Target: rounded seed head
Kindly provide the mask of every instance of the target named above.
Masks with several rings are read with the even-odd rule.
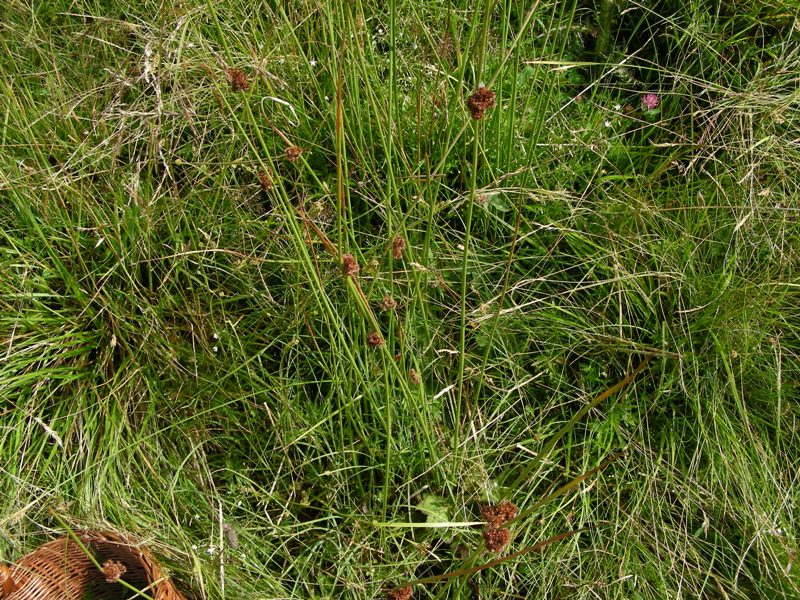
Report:
[[[484,506],[481,511],[482,517],[486,521],[487,527],[496,529],[501,527],[507,522],[516,517],[518,510],[516,506],[511,501],[504,500],[497,504]]]
[[[303,152],[303,148],[296,146],[291,146],[286,149],[286,159],[295,164]]]
[[[384,345],[385,342],[379,332],[373,331],[368,334],[367,341],[368,346],[373,348],[377,348]]]
[[[359,272],[360,268],[355,258],[352,254],[346,253],[342,255],[342,265],[343,271],[346,276],[352,276]]]
[[[231,85],[231,87],[234,92],[245,91],[250,87],[246,74],[242,70],[235,68],[231,68],[227,70],[227,75]]]
[[[393,256],[396,260],[401,258],[406,245],[406,241],[403,237],[398,235],[394,238],[393,243]]]
[[[379,306],[380,306],[381,310],[385,311],[394,310],[397,306],[397,302],[390,295],[386,294],[383,298]]]
[[[480,86],[477,91],[468,98],[467,105],[473,119],[478,120],[483,118],[485,111],[495,106],[496,98],[495,92],[484,87]]]
[[[258,178],[260,182],[261,189],[266,192],[271,188],[273,184],[271,179],[265,171],[262,170],[258,172]]]
[[[510,539],[510,531],[507,529],[499,529],[489,528],[484,530],[483,535],[484,541],[487,549],[492,552],[500,552],[508,543]]]
[[[117,582],[127,571],[127,567],[121,562],[108,559],[102,566],[102,570],[105,576],[106,582],[111,583]]]
[[[408,600],[412,597],[413,590],[411,586],[405,586],[405,587],[392,590],[388,591],[386,596],[387,600]]]

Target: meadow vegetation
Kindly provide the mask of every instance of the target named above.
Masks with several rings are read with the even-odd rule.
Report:
[[[798,527],[800,460],[800,10],[793,0],[538,1],[352,0],[124,2],[112,0],[6,0],[0,10],[0,559],[9,562],[68,528],[111,528],[144,540],[191,598],[378,598],[414,580],[414,598],[799,598]],[[495,516],[502,500],[520,510],[510,522]]]

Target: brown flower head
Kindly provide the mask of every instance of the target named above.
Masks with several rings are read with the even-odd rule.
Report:
[[[381,310],[385,311],[394,310],[397,306],[397,302],[390,295],[386,294],[383,298],[379,306],[380,306]]]
[[[421,379],[419,375],[415,369],[411,368],[409,371],[409,378],[412,384],[416,385],[420,385]]]
[[[473,119],[477,120],[482,119],[486,110],[494,107],[496,96],[495,92],[484,87],[480,86],[476,92],[468,98],[467,105]]]
[[[269,175],[263,170],[258,171],[258,178],[260,182],[261,188],[264,191],[268,191],[272,187],[273,183]]]
[[[226,542],[230,548],[235,549],[239,547],[238,535],[237,531],[228,523],[224,523],[222,528],[225,538]]]
[[[388,591],[386,596],[387,600],[409,600],[412,596],[413,591],[411,586],[405,586],[405,587],[392,590]]]
[[[286,158],[292,163],[296,163],[300,156],[303,152],[303,148],[296,146],[289,146],[286,150]]]
[[[352,276],[359,272],[360,268],[353,255],[346,253],[342,255],[342,266],[345,276]]]
[[[486,522],[487,529],[496,529],[501,527],[507,522],[516,517],[518,510],[516,506],[509,501],[505,500],[495,505],[487,505],[482,508],[481,513],[483,518]]]
[[[508,543],[510,539],[510,531],[507,529],[502,529],[488,528],[483,531],[483,536],[485,543],[487,549],[492,552],[500,552]]]
[[[376,331],[368,333],[367,342],[368,346],[373,348],[377,348],[384,345],[385,342],[380,333]]]
[[[227,76],[231,85],[231,87],[234,92],[244,91],[248,90],[250,85],[246,75],[242,70],[235,68],[229,68],[227,71]]]
[[[401,236],[397,235],[393,240],[393,257],[396,259],[401,259],[403,251],[405,249],[406,243],[405,239]]]
[[[451,34],[448,31],[436,46],[436,52],[441,61],[446,63],[452,60],[454,56],[454,46]]]
[[[115,583],[126,573],[127,567],[121,562],[110,559],[103,563],[102,569],[107,583]]]

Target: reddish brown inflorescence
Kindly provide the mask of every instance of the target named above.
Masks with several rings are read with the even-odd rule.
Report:
[[[399,235],[394,238],[393,243],[393,257],[396,259],[401,259],[403,251],[405,249],[406,243],[405,239]]]
[[[303,152],[303,148],[296,146],[289,146],[286,150],[286,157],[291,163],[295,163]]]
[[[244,91],[248,90],[250,85],[246,75],[242,70],[235,68],[229,68],[227,71],[227,75],[231,85],[232,90],[235,92]]]
[[[473,119],[478,120],[484,118],[484,112],[489,109],[494,107],[496,96],[495,92],[484,87],[480,86],[476,92],[468,98],[467,105]]]
[[[409,371],[409,378],[412,384],[416,385],[420,385],[421,379],[419,375],[415,369],[411,368]]]
[[[127,567],[122,562],[111,560],[110,559],[103,563],[102,569],[107,583],[115,583],[127,572]]]
[[[346,276],[353,276],[359,272],[360,268],[353,255],[345,253],[342,257],[342,265],[343,271]]]
[[[383,298],[379,306],[380,306],[381,310],[385,311],[394,310],[397,306],[397,302],[390,295],[386,294]]]
[[[486,522],[486,528],[496,529],[501,527],[507,522],[516,517],[518,510],[515,504],[509,501],[505,500],[495,505],[487,505],[482,508],[481,513],[483,518]]]
[[[375,348],[379,347],[384,345],[384,340],[378,331],[373,331],[368,334],[367,339],[367,343],[370,347]]]
[[[406,586],[406,587],[394,589],[389,591],[386,596],[387,600],[409,600],[412,596],[413,591],[411,586]]]
[[[273,184],[271,179],[265,171],[261,170],[258,173],[258,177],[262,190],[266,192],[271,188]]]
[[[518,513],[517,507],[510,501],[504,500],[497,504],[491,504],[482,507],[481,514],[485,522],[485,527],[483,533],[484,541],[487,549],[492,552],[500,552],[508,543],[510,539],[510,533],[509,529],[502,527],[508,522],[516,517]]]
[[[507,529],[502,529],[488,528],[483,531],[483,536],[485,543],[487,549],[492,552],[500,552],[508,543],[510,539],[510,531]]]

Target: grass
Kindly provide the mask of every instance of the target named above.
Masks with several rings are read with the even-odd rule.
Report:
[[[407,581],[440,579],[414,588],[420,598],[795,598],[800,596],[797,555],[800,354],[799,29],[793,1],[648,3],[395,0],[388,2],[182,2],[172,6],[79,0],[41,3],[13,0],[0,8],[0,457],[0,559],[10,562],[68,528],[111,528],[144,539],[190,598],[377,598]],[[509,547],[496,556],[483,548],[480,506],[505,499],[519,506]],[[482,84],[496,93],[496,106],[472,120],[467,100]],[[244,72],[249,88],[232,90],[230,68]],[[354,257],[359,272],[344,274],[345,254]],[[660,97],[652,111],[641,104],[646,92]],[[510,554],[489,568],[466,571]]]

